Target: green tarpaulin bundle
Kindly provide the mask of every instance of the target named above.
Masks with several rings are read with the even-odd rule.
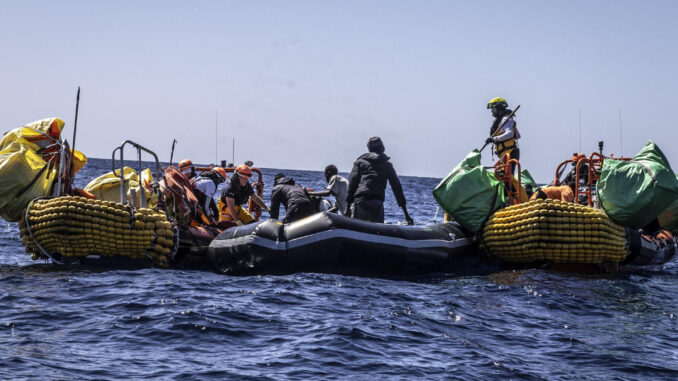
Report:
[[[447,213],[464,228],[472,232],[479,231],[488,217],[505,204],[504,184],[495,178],[493,173],[486,170],[481,164],[481,156],[479,150],[474,150],[447,175],[433,191],[433,196],[443,210]]]
[[[678,233],[678,198],[676,198],[663,213],[659,214],[658,221],[661,227],[670,231],[674,233]],[[678,175],[676,175],[677,180],[678,182]]]
[[[610,218],[623,225],[634,227],[642,227],[648,224],[658,217],[678,196],[678,181],[666,158],[656,144],[650,140],[636,156],[630,161],[608,159],[604,160],[598,187],[598,193],[602,206]]]
[[[532,188],[532,190],[536,189],[538,186],[527,169],[523,169],[521,172],[521,184],[523,188],[527,188],[528,186]]]

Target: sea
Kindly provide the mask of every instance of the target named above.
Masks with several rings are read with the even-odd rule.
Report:
[[[22,247],[16,223],[0,222],[0,380],[615,380],[678,380],[678,266],[674,261],[660,267],[613,275],[593,275],[534,269],[459,275],[439,273],[413,278],[388,279],[308,273],[279,276],[229,277],[207,271],[150,269],[128,270],[66,266],[31,260]],[[400,176],[410,213],[417,224],[441,223],[442,215],[430,193],[441,179]],[[273,176],[281,171],[308,188],[321,190],[327,185],[321,171],[263,169],[265,200],[269,202]],[[112,168],[111,160],[91,159],[75,180],[79,187]],[[384,210],[387,223],[404,223],[404,217],[388,188]]]

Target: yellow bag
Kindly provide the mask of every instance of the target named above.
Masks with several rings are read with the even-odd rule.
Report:
[[[47,161],[51,157],[55,157],[54,164],[59,153],[60,143],[60,135],[65,123],[60,118],[49,118],[33,122],[5,133],[0,142],[0,217],[10,222],[18,221],[23,210],[33,199],[50,195],[54,181],[59,173],[56,165],[50,167]],[[85,165],[87,158],[81,152],[75,151],[74,166],[75,172]]]
[[[83,189],[93,194],[97,199],[120,202],[120,176],[119,178],[120,169],[114,172],[109,172],[94,179]],[[131,195],[132,191],[136,191],[136,205],[139,205],[140,197],[139,177],[136,171],[132,168],[127,166],[123,168],[123,177],[125,186],[127,202],[131,202]],[[150,208],[158,200],[151,194],[150,185],[153,181],[153,177],[150,169],[144,169],[141,175],[142,181],[146,194],[146,198]]]

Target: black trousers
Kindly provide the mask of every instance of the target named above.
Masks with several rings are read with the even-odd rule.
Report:
[[[309,216],[315,213],[313,207],[310,203],[308,204],[296,205],[291,207],[286,212],[286,216],[283,220],[283,223],[287,223],[296,221]]]
[[[356,199],[353,204],[353,208],[351,217],[372,222],[384,223],[384,212],[383,201],[379,199]]]

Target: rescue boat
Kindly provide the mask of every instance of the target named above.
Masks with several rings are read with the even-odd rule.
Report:
[[[514,159],[496,161],[491,172],[480,165],[480,151],[474,150],[434,189],[434,196],[449,216],[458,221],[468,230],[476,234],[481,248],[490,260],[497,262],[504,268],[533,266],[578,271],[616,271],[643,266],[660,266],[674,258],[678,242],[672,233],[662,226],[675,226],[678,222],[678,182],[665,157],[653,142],[649,141],[635,158],[606,157],[602,153],[602,141],[599,146],[600,151],[587,156],[578,154],[558,165],[552,187],[563,185],[561,178],[567,165],[572,165],[567,188],[573,190],[567,199],[528,199],[522,184],[520,162]],[[539,192],[540,197],[554,197],[558,192]],[[512,176],[510,166],[517,167],[517,179]],[[460,201],[458,194],[464,194],[468,201]],[[668,208],[672,203],[677,205],[674,209]]]
[[[208,258],[213,268],[217,273],[229,275],[280,274],[308,272],[369,276],[405,276],[441,272],[466,272],[473,268],[479,271],[480,259],[473,238],[466,236],[456,223],[444,223],[422,226],[389,225],[358,220],[328,212],[322,212],[286,225],[273,219],[256,224],[231,228],[221,233],[209,245]]]

